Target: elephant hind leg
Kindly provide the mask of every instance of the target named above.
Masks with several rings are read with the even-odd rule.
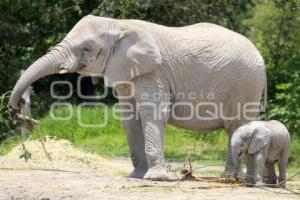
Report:
[[[275,170],[275,162],[271,162],[267,161],[265,164],[264,176],[263,179],[264,179],[263,182],[267,184],[276,184],[277,182],[277,178]]]
[[[286,171],[288,163],[288,150],[287,150],[283,152],[281,157],[279,161],[279,178],[278,180],[279,184],[282,184],[279,186],[285,188],[286,186],[285,179],[286,181]]]

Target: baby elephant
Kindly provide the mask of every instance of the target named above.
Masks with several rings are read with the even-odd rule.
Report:
[[[235,178],[238,179],[238,173],[240,169],[240,156],[245,153],[247,169],[247,180],[251,183],[256,183],[264,181],[265,183],[272,184],[277,184],[277,178],[274,167],[275,162],[279,162],[279,182],[286,179],[286,172],[288,159],[288,155],[290,144],[290,138],[289,133],[287,129],[283,124],[278,121],[273,120],[268,122],[260,121],[254,121],[244,125],[238,128],[233,134],[231,141],[232,153],[233,157],[235,174]],[[280,186],[285,187],[284,182]],[[263,176],[265,178],[263,181]]]

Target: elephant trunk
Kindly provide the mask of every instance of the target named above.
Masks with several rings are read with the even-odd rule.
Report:
[[[54,49],[43,56],[33,63],[21,76],[17,82],[14,88],[10,97],[9,104],[15,109],[19,109],[19,103],[24,92],[32,83],[41,78],[48,75],[54,74],[59,72],[59,69],[63,59],[62,55],[57,47],[54,48]]]

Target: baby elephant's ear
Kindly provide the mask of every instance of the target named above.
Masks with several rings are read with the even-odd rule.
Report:
[[[251,154],[257,153],[260,150],[270,142],[270,132],[271,132],[268,128],[264,127],[257,127],[254,131],[253,135],[251,139],[251,142],[248,149],[248,153]]]

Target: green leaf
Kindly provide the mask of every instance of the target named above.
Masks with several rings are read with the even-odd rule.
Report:
[[[279,83],[281,84],[277,84],[276,87],[277,90],[285,90],[291,87],[292,85],[292,83]]]

